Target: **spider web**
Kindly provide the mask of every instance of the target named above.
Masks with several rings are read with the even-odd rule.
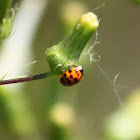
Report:
[[[104,76],[109,82],[112,86],[114,90],[116,96],[120,105],[122,106],[125,111],[128,111],[128,109],[124,104],[121,99],[119,93],[117,89],[117,87],[121,88],[125,88],[126,89],[131,87],[127,87],[117,84],[116,82],[120,74],[120,72],[115,75],[113,80],[110,79],[110,78],[103,69],[99,63],[101,60],[101,56],[97,53],[96,52],[92,53],[92,51],[95,47],[96,45],[100,43],[99,41],[98,43],[98,31],[96,31],[96,35],[94,43],[91,45],[87,51],[83,53],[85,57],[86,56],[89,56],[89,60],[91,64],[94,62],[96,62],[96,64],[99,69]]]

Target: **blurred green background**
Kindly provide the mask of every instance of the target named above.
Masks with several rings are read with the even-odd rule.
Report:
[[[75,24],[80,16],[85,13],[91,11],[105,3],[105,6],[95,11],[94,11],[100,20],[100,24],[98,30],[98,39],[101,43],[96,46],[93,51],[98,53],[101,57],[100,65],[112,81],[118,72],[121,72],[116,82],[120,85],[131,87],[129,88],[117,88],[119,95],[124,104],[128,108],[128,112],[126,112],[119,102],[115,94],[113,87],[97,66],[96,62],[90,63],[88,56],[80,60],[80,64],[84,67],[84,75],[82,81],[74,87],[65,87],[59,84],[59,77],[56,77],[13,85],[1,86],[0,93],[0,140],[69,140],[87,140],[140,140],[140,134],[140,109],[135,108],[139,107],[140,97],[140,91],[138,88],[136,98],[133,90],[140,86],[140,65],[139,61],[140,57],[140,7],[134,4],[129,0],[118,0],[114,1],[110,0],[79,0],[75,1],[61,0],[48,0],[46,5],[42,14],[38,25],[35,29],[33,40],[30,44],[31,48],[30,49],[29,59],[25,56],[27,60],[25,63],[20,65],[24,65],[30,62],[37,61],[37,62],[25,67],[24,75],[33,75],[49,71],[49,68],[45,56],[45,50],[63,40],[70,30]],[[132,123],[126,123],[128,126],[122,128],[122,123],[120,123],[121,114],[116,120],[110,115],[115,113],[118,115],[116,110],[121,110],[122,116],[124,119],[124,125],[127,117],[129,122],[129,117],[134,115]],[[15,17],[15,19],[20,9],[25,1],[15,1],[13,5],[18,4]],[[92,45],[95,39],[95,35],[94,35],[87,46],[87,48]],[[15,49],[15,56],[11,58],[10,64],[14,63],[14,59],[18,59]],[[118,137],[117,132],[124,128],[127,131],[119,135]],[[29,0],[30,6],[34,6],[35,0]],[[3,45],[8,39],[4,40],[1,40],[1,50],[4,45]],[[67,15],[68,20],[64,16],[67,10],[71,11]],[[115,125],[110,125],[115,122],[118,126],[116,130]],[[133,135],[127,136],[131,131],[134,131]],[[11,70],[7,73],[12,75]],[[132,128],[133,125],[134,129],[131,130],[127,128]],[[16,74],[19,76],[22,71]],[[16,25],[14,25],[15,31],[16,33]],[[72,17],[72,23],[69,21]],[[37,6],[33,8],[39,8]]]

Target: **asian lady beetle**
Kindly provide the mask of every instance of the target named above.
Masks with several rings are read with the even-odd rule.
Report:
[[[81,65],[77,66],[79,67],[74,67],[64,72],[60,79],[60,83],[64,85],[65,86],[72,86],[76,84],[82,79],[83,73],[83,69]]]

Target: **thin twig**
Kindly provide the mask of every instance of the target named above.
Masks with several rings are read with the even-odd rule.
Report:
[[[1,80],[0,83],[0,85],[3,85],[17,83],[25,82],[29,81],[42,79],[46,78],[50,76],[48,71],[47,73],[46,71],[46,73],[35,75],[34,76],[30,76],[19,78],[5,80]]]

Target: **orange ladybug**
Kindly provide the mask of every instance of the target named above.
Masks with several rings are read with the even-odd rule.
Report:
[[[76,84],[82,79],[83,73],[83,69],[81,65],[77,66],[79,67],[74,67],[64,72],[60,79],[60,83],[64,85],[65,86],[72,86]]]

